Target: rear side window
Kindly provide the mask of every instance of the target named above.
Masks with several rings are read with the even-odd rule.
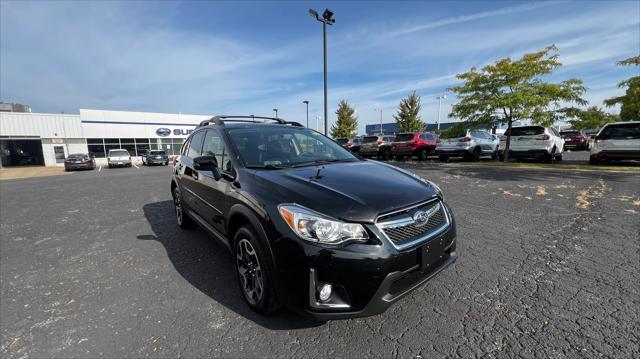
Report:
[[[378,137],[379,136],[367,136],[363,138],[363,143],[372,143],[377,141]]]
[[[412,140],[414,136],[412,133],[409,133],[405,134],[400,134],[396,135],[395,140],[395,141],[399,142],[408,141]]]
[[[336,142],[341,145],[347,144],[348,143],[348,139],[346,138],[339,138],[335,140],[337,141]]]
[[[610,125],[605,128],[602,132],[601,136],[612,139],[640,139],[640,123],[636,123],[634,124],[626,124]]]
[[[354,138],[356,139],[353,139],[352,143],[355,145],[358,145],[362,143],[362,139],[358,138]]]
[[[192,158],[199,157],[201,153],[205,131],[200,131],[196,133],[195,133],[191,139],[190,145],[188,150],[187,152],[187,156]]]
[[[506,131],[504,136],[509,136],[509,134],[512,136],[535,136],[544,134],[545,129],[541,126],[524,126],[522,127],[516,127]]]

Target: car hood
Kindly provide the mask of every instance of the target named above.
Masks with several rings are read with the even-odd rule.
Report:
[[[263,192],[277,204],[288,203],[295,203],[332,217],[349,221],[364,222],[373,222],[377,215],[423,201],[437,195],[436,189],[416,176],[396,167],[374,161],[357,161],[271,171],[259,170],[254,171],[257,185],[267,192]]]

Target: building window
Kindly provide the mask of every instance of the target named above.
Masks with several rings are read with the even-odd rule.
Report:
[[[100,144],[101,145],[95,145],[89,144],[88,147],[89,155],[93,157],[99,158],[103,158],[107,156],[105,156],[105,152],[104,145]]]
[[[100,145],[104,144],[104,142],[102,138],[88,138],[87,140],[87,144],[100,144]]]
[[[118,138],[105,138],[104,140],[105,144],[118,145],[119,147],[120,143],[120,142]]]

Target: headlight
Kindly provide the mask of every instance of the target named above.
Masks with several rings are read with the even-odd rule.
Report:
[[[300,206],[289,204],[283,204],[278,207],[279,213],[295,234],[305,240],[327,244],[338,244],[350,240],[364,240],[368,239],[367,233],[362,225],[353,223],[347,223],[334,219]]]

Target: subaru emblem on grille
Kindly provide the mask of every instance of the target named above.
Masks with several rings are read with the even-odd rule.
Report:
[[[427,224],[431,216],[433,216],[436,212],[440,210],[440,203],[437,203],[436,205],[425,211],[417,211],[413,216],[414,224],[419,227],[424,225]]]

